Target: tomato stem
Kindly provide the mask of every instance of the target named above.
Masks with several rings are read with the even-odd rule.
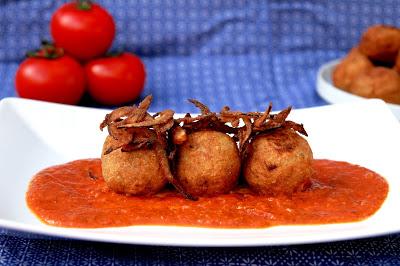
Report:
[[[108,57],[116,57],[120,56],[125,52],[121,50],[116,50],[118,51],[108,52],[107,52],[105,56]]]
[[[41,43],[41,48],[37,50],[27,52],[26,55],[28,57],[40,58],[51,59],[55,59],[63,56],[65,51],[61,48],[55,46],[50,42],[44,39]]]
[[[92,5],[92,1],[90,0],[77,0],[77,8],[80,10],[87,11],[91,9]]]

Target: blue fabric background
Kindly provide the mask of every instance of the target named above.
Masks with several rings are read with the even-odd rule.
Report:
[[[108,9],[117,22],[117,35],[112,49],[124,49],[134,52],[143,58],[148,74],[148,78],[144,94],[152,93],[154,97],[153,112],[165,108],[172,108],[179,112],[194,111],[185,99],[196,98],[216,109],[229,104],[233,109],[252,110],[263,110],[271,100],[276,110],[291,105],[297,108],[327,104],[315,92],[316,71],[321,64],[341,56],[358,41],[363,30],[371,24],[382,23],[400,26],[400,1],[394,0],[373,1],[325,0],[293,0],[249,1],[219,0],[209,1],[187,0],[104,0],[98,2]],[[46,240],[0,229],[0,265],[124,265],[128,264],[149,265],[378,265],[400,265],[400,235],[393,235],[379,238],[323,244],[285,247],[247,248],[194,248],[148,247],[106,244],[65,240]],[[15,96],[14,81],[15,72],[26,51],[37,48],[42,38],[50,39],[48,27],[52,12],[65,1],[37,0],[0,0],[0,98]],[[87,99],[82,105],[99,106]]]

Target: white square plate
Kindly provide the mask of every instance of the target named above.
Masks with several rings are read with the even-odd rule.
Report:
[[[91,229],[77,229],[54,227],[43,224],[30,212],[25,202],[25,193],[32,175],[45,167],[78,159],[99,157],[105,135],[99,131],[99,124],[108,110],[68,106],[13,98],[0,101],[0,227],[46,235],[88,240],[122,243],[159,245],[202,246],[261,246],[323,242],[367,237],[396,232],[400,232],[400,227],[398,207],[400,203],[400,164],[398,159],[400,148],[400,125],[383,101],[370,100],[353,103],[312,108],[293,111],[289,118],[304,125],[310,135],[308,139],[313,150],[315,158],[323,158],[348,162],[366,167],[384,176],[389,184],[389,194],[382,207],[371,217],[361,222],[338,224],[303,226],[281,226],[262,229],[215,229],[167,226],[138,226],[115,228]]]

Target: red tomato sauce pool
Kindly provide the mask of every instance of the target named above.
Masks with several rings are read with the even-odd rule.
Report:
[[[279,225],[320,224],[359,221],[371,216],[380,208],[388,193],[388,185],[384,178],[368,169],[347,163],[327,160],[314,160],[314,167],[316,174],[309,189],[293,194],[291,198],[284,196],[271,197],[256,195],[245,188],[238,188],[229,194],[208,198],[201,198],[197,201],[187,200],[174,191],[168,190],[153,196],[142,197],[128,196],[115,193],[108,188],[103,179],[101,172],[101,161],[97,159],[79,160],[45,169],[35,175],[26,194],[26,200],[29,207],[42,222],[53,226],[88,228],[111,227],[138,225],[172,225],[206,227],[223,228],[261,228]]]

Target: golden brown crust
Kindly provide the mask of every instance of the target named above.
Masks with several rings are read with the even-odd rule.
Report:
[[[104,178],[108,186],[113,190],[120,193],[135,195],[148,195],[153,194],[161,190],[167,182],[166,178],[163,174],[155,152],[153,149],[140,149],[129,152],[122,152],[120,148],[113,151],[107,154],[104,153],[108,148],[114,145],[116,141],[111,136],[107,136],[104,144],[101,158],[102,162],[102,170]]]
[[[372,62],[364,55],[359,51],[358,47],[354,47],[349,53],[340,63],[336,66],[332,75],[332,79],[335,86],[344,90],[348,90],[352,81],[359,75],[373,68]]]
[[[247,182],[251,188],[261,194],[269,195],[284,194],[289,195],[298,190],[303,188],[308,182],[313,173],[312,165],[313,155],[310,147],[307,141],[293,130],[280,128],[270,132],[257,136],[250,145],[250,152],[243,166],[243,174]]]
[[[372,60],[389,63],[393,63],[395,61],[397,54],[400,49],[400,30],[394,27],[383,25],[376,25],[367,29],[364,33],[361,39],[360,44],[360,51],[367,56]]]
[[[357,95],[368,98],[378,98],[382,99],[387,102],[391,103],[400,104],[400,76],[395,70],[383,67],[376,67],[371,70],[360,75],[353,81],[349,89],[350,92]]]
[[[182,184],[187,192],[193,195],[210,196],[229,192],[236,184],[240,173],[240,159],[238,149],[236,143],[226,134],[216,131],[198,131],[188,135],[188,139],[179,149],[177,161],[177,165],[176,177]]]

